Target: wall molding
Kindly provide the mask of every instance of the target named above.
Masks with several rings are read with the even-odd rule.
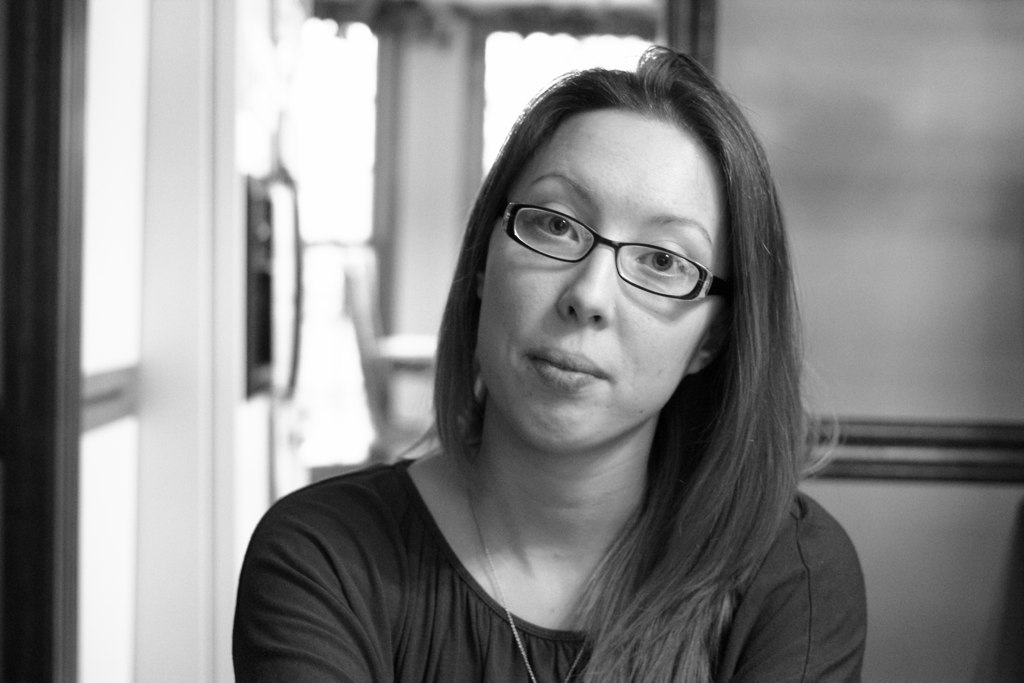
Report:
[[[834,445],[827,445],[832,440],[823,433],[819,439],[828,455],[828,462],[816,476],[820,478],[910,480],[960,482],[1024,482],[1024,424],[1014,423],[873,420],[865,419],[843,419],[838,422]]]

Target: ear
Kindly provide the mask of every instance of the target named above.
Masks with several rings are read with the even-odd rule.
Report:
[[[729,328],[729,322],[728,307],[718,312],[710,326],[705,332],[703,338],[690,360],[685,372],[686,376],[698,373],[705,368],[715,359],[725,342]]]

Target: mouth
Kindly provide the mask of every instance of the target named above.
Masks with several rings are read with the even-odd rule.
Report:
[[[610,376],[595,363],[585,356],[553,349],[545,349],[531,352],[526,355],[528,359],[540,375],[546,380],[562,389],[578,389],[596,380],[608,380]]]

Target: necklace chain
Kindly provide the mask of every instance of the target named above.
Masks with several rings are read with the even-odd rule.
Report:
[[[472,494],[469,499],[471,513],[486,560],[489,578],[495,590],[501,606],[504,611],[512,633],[513,637],[526,668],[531,683],[538,683],[510,609],[508,608],[501,584],[498,578],[490,551],[487,544],[476,511]],[[567,683],[572,676],[581,658],[584,648],[580,647],[564,680]]]

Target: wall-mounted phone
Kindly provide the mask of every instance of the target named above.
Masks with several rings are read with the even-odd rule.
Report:
[[[303,293],[302,282],[302,253],[299,229],[299,213],[294,182],[282,171],[265,178],[246,177],[247,212],[246,289],[246,394],[271,393],[278,397],[289,398],[294,392],[298,373]]]

